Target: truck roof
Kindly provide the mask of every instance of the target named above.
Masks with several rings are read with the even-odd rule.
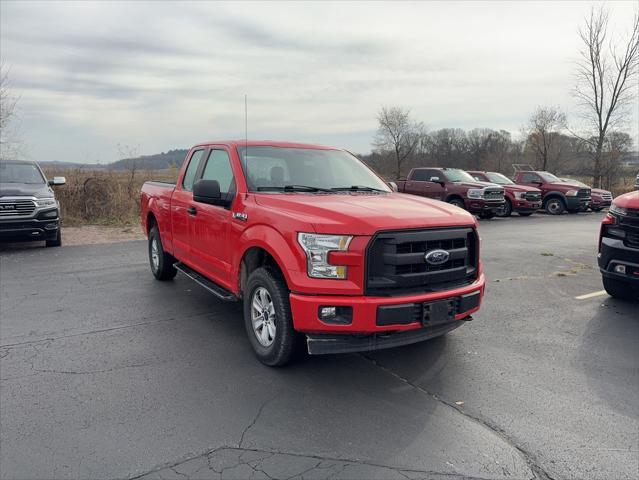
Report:
[[[292,148],[302,148],[324,150],[343,150],[338,148],[315,144],[300,143],[292,142],[269,140],[247,140],[241,139],[239,140],[217,140],[198,143],[195,147],[211,145],[223,145],[232,148],[247,146],[252,147],[264,146],[269,147]]]

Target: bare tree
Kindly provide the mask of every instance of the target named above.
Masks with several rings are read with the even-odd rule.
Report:
[[[594,160],[593,171],[593,186],[600,186],[602,179],[602,155],[607,133],[610,129],[619,128],[634,100],[637,90],[637,72],[639,64],[639,13],[634,16],[631,30],[625,39],[616,42],[612,39],[608,40],[608,12],[603,6],[591,8],[590,16],[585,20],[585,26],[578,31],[583,44],[577,67],[577,81],[573,93],[583,108],[584,115],[593,133],[593,138],[583,139],[592,143]]]
[[[425,130],[423,123],[414,121],[410,118],[410,110],[406,110],[399,107],[383,107],[377,116],[378,124],[378,129],[373,143],[376,148],[383,152],[392,152],[395,162],[395,177],[400,179],[402,171],[402,166],[408,158],[414,155],[423,137]]]
[[[0,62],[0,158],[3,158],[12,151],[11,145],[17,141],[13,138],[13,132],[10,131],[9,127],[16,114],[17,97],[12,94],[11,89],[9,75],[9,68],[2,62]]]
[[[561,130],[565,129],[567,124],[565,114],[555,107],[544,107],[538,106],[529,119],[527,133],[527,141],[529,146],[534,152],[541,170],[546,170],[554,149],[554,159],[557,160],[560,155],[560,148],[553,148],[558,146],[558,139],[561,134]]]

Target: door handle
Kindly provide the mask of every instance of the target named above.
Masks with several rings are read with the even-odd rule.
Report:
[[[191,215],[193,216],[197,215],[197,209],[195,207],[191,206],[192,207],[187,208],[187,212]]]

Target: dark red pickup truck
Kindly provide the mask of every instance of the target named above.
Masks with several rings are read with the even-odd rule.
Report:
[[[537,188],[521,185],[516,185],[511,179],[500,173],[496,172],[474,171],[468,171],[477,181],[491,182],[502,186],[505,190],[505,203],[502,209],[497,212],[497,215],[501,217],[507,217],[511,215],[513,211],[517,212],[520,216],[530,216],[541,207],[541,191]]]
[[[441,200],[467,210],[472,213],[478,214],[481,218],[492,218],[504,206],[504,188],[493,183],[483,182],[478,181],[461,169],[451,168],[414,168],[410,172],[406,180],[395,182],[399,192],[422,196]]]
[[[514,182],[519,185],[530,186],[540,189],[542,193],[542,206],[548,214],[555,215],[560,215],[566,210],[571,213],[576,213],[580,211],[585,211],[591,203],[591,188],[584,188],[577,184],[569,182],[564,182],[553,174],[545,171],[523,170],[515,170]]]
[[[176,185],[151,182],[144,183],[141,194],[141,224],[149,239],[148,247],[151,270],[158,280],[170,280],[180,270],[223,300],[242,300],[247,336],[259,360],[270,366],[286,364],[302,339],[311,354],[363,351],[405,345],[442,335],[464,323],[479,309],[485,282],[480,256],[476,219],[469,214],[442,202],[394,193],[380,177],[347,151],[319,146],[277,142],[242,142],[226,141],[198,144],[187,155]]]

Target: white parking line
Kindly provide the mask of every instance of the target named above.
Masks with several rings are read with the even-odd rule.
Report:
[[[582,300],[583,300],[595,297],[600,296],[606,295],[608,293],[604,290],[599,290],[601,291],[598,291],[582,295],[575,297],[575,299]]]

